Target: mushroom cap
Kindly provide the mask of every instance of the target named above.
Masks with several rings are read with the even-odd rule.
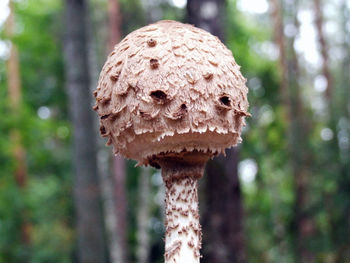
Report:
[[[212,155],[224,152],[225,148],[234,146],[241,140],[240,136],[241,130],[244,125],[248,106],[246,80],[242,75],[239,67],[233,58],[232,53],[218,38],[203,30],[190,25],[172,21],[161,21],[139,29],[129,34],[116,46],[109,56],[101,72],[97,89],[94,93],[97,102],[94,108],[100,116],[100,131],[102,136],[109,137],[107,144],[113,144],[115,153],[119,153],[128,158],[134,159],[145,165],[149,164],[151,158],[160,154],[197,151]]]

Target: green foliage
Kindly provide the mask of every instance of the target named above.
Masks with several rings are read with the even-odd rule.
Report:
[[[0,63],[0,76],[1,80],[0,87],[0,101],[2,117],[0,124],[0,158],[1,162],[0,179],[0,262],[70,262],[74,237],[72,222],[71,172],[69,142],[70,138],[70,128],[67,118],[66,99],[63,87],[63,60],[61,48],[62,29],[61,24],[61,2],[53,0],[40,2],[31,0],[15,5],[15,34],[12,40],[19,50],[20,68],[22,88],[22,107],[16,112],[12,112],[8,104],[5,64]],[[19,188],[14,179],[14,170],[17,165],[13,157],[13,141],[10,136],[15,130],[20,133],[21,143],[26,152],[28,184],[26,188]],[[21,228],[24,221],[28,226],[31,239],[28,245],[23,244]],[[37,114],[41,106],[50,111],[50,115],[43,119]]]
[[[14,113],[10,108],[7,89],[5,63],[0,64],[0,263],[19,262],[73,262],[75,236],[72,197],[71,130],[68,119],[67,100],[64,90],[64,73],[62,47],[63,31],[63,0],[28,0],[15,2],[16,34],[11,40],[19,49],[23,102],[19,111]],[[296,240],[295,182],[291,166],[291,155],[288,149],[290,125],[286,108],[281,102],[279,71],[276,58],[268,55],[263,49],[269,46],[273,48],[271,22],[268,14],[254,15],[245,14],[237,9],[236,0],[227,0],[226,41],[248,81],[251,118],[247,119],[247,125],[243,135],[244,142],[241,146],[241,159],[251,159],[257,166],[256,178],[248,183],[241,179],[244,198],[244,220],[246,248],[249,262],[295,262]],[[333,59],[331,64],[335,87],[332,112],[321,115],[314,110],[311,105],[320,95],[313,91],[313,78],[320,73],[308,69],[301,57],[301,86],[306,118],[310,126],[310,133],[305,143],[300,146],[300,152],[307,151],[311,157],[307,167],[309,174],[307,189],[307,206],[303,212],[311,218],[313,233],[308,239],[308,249],[313,252],[316,262],[347,262],[350,248],[349,222],[350,214],[350,185],[349,136],[350,132],[348,102],[349,70],[349,43],[332,43],[342,46],[346,55],[341,62]],[[125,35],[152,20],[154,16],[165,19],[184,20],[185,10],[170,5],[171,1],[150,1],[151,10],[146,10],[139,0],[121,0],[122,30]],[[131,262],[135,262],[137,241],[136,223],[138,199],[138,176],[140,171],[134,168],[135,163],[129,160],[127,170],[128,234]],[[151,262],[162,262],[163,241],[162,208],[155,200],[160,196],[159,174],[154,172],[152,176],[151,203]],[[99,68],[106,55],[106,1],[94,0],[89,2],[92,19],[91,34],[96,46]],[[26,163],[28,174],[28,183],[26,189],[20,189],[16,183],[13,175],[17,164],[13,156],[14,144],[10,136],[16,130],[21,134],[21,142],[26,152]],[[24,221],[29,224],[31,243],[26,245],[22,243],[21,226]],[[326,142],[320,134],[328,127],[333,133],[333,138]],[[40,116],[40,110],[49,111],[49,116]],[[4,37],[4,29],[0,27],[0,36]],[[7,58],[0,58],[4,62]]]

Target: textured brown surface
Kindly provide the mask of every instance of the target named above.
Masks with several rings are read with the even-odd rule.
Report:
[[[97,102],[94,108],[100,116],[101,132],[102,136],[109,137],[108,144],[113,144],[115,152],[136,160],[143,164],[148,164],[148,159],[152,156],[160,153],[198,150],[215,154],[223,152],[225,148],[233,146],[239,142],[241,130],[248,109],[246,80],[241,74],[231,52],[218,39],[207,32],[192,26],[172,21],[162,21],[142,28],[133,32],[126,37],[114,48],[102,70],[97,89],[94,93]]]

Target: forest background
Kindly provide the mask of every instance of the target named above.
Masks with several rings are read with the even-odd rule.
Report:
[[[218,263],[253,262],[350,262],[350,9],[350,0],[344,0],[99,0],[1,0],[0,7],[0,263],[25,262],[93,262],[100,263],[139,262],[163,262],[163,239],[164,190],[159,170],[135,167],[135,162],[112,156],[112,149],[105,147],[97,132],[98,121],[91,109],[93,104],[92,91],[96,86],[98,75],[109,52],[120,39],[137,28],[162,19],[171,19],[194,24],[218,36],[231,50],[247,81],[251,115],[243,132],[243,143],[209,163],[200,184],[200,207],[203,232],[202,262]],[[69,114],[78,111],[82,115]]]

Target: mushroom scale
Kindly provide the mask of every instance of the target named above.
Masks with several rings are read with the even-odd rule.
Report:
[[[233,146],[240,142],[241,129],[245,124],[245,116],[249,115],[247,111],[248,106],[246,80],[240,72],[240,68],[236,63],[230,50],[216,37],[205,31],[190,25],[172,21],[161,21],[136,30],[131,33],[115,46],[101,72],[97,89],[94,93],[96,104],[94,108],[100,116],[101,135],[109,138],[108,144],[113,144],[115,152],[119,152],[126,157],[137,160],[141,164],[149,165],[153,156],[170,152],[199,151],[215,155],[219,153],[223,153],[225,148]]]

